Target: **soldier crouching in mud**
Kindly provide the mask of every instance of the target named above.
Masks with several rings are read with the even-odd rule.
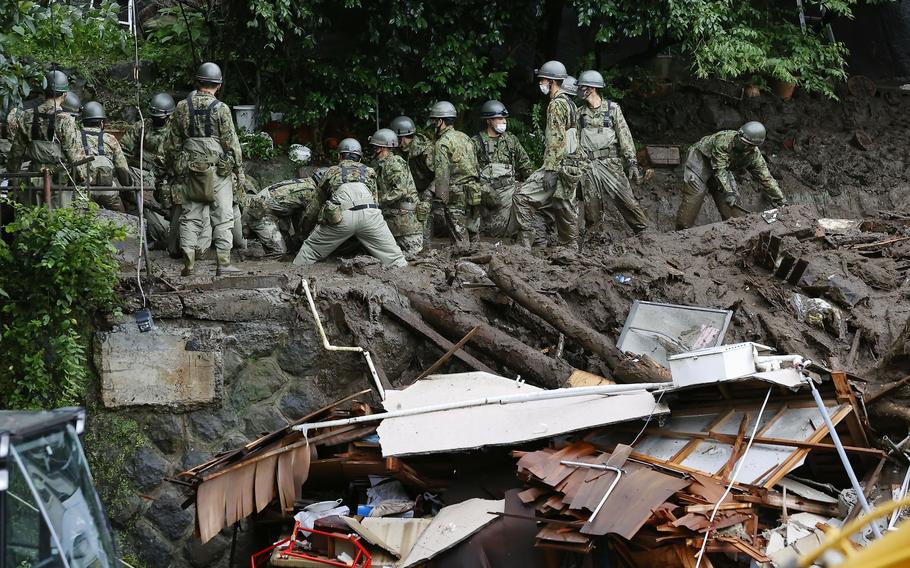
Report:
[[[723,220],[745,215],[750,212],[738,205],[739,196],[733,172],[747,170],[761,183],[764,192],[776,208],[788,204],[777,182],[770,173],[766,162],[759,149],[766,139],[766,129],[761,123],[753,121],[745,124],[738,130],[725,130],[706,136],[690,149],[685,166],[683,198],[677,213],[676,230],[691,228],[703,205],[706,195],[710,193]]]

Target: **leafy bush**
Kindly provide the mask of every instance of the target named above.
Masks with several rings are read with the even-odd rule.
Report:
[[[724,0],[694,0],[687,2],[651,2],[629,3],[618,0],[573,0],[577,8],[580,25],[596,30],[596,41],[607,42],[630,37],[650,37],[657,43],[692,61],[693,72],[700,78],[740,79],[754,75],[764,76],[787,82],[798,82],[805,90],[834,97],[832,81],[845,79],[845,59],[847,51],[843,43],[826,41],[821,30],[810,29],[804,34],[798,25],[798,13],[796,5],[765,0],[746,2],[731,2]],[[813,4],[841,17],[850,17],[857,0],[819,0]]]
[[[244,160],[266,160],[278,156],[281,152],[275,146],[271,137],[266,132],[249,132],[243,131],[239,133],[239,138]]]
[[[128,58],[131,53],[131,37],[125,28],[118,23],[120,6],[115,2],[104,0],[96,7],[92,8],[61,2],[49,2],[46,6],[36,2],[24,1],[14,2],[12,9],[19,9],[18,23],[8,27],[0,42],[9,55],[29,58],[49,68],[53,63],[60,68],[73,69],[76,74],[92,85],[96,72],[112,62]]]
[[[0,347],[4,355],[0,373],[0,408],[26,409],[49,408],[75,404],[83,400],[90,375],[87,354],[87,340],[93,315],[99,310],[113,309],[117,299],[114,288],[118,272],[113,241],[126,238],[123,229],[94,215],[97,206],[91,204],[87,210],[69,208],[49,209],[8,204],[15,208],[16,219],[4,227],[4,240],[0,242]]]

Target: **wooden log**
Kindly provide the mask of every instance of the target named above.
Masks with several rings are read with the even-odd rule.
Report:
[[[577,342],[588,351],[596,355],[604,361],[617,381],[624,383],[641,383],[668,382],[672,379],[668,371],[648,357],[639,357],[634,359],[623,354],[616,346],[613,340],[597,331],[549,298],[538,292],[505,264],[499,257],[494,256],[490,261],[487,273],[489,278],[506,294],[522,306],[543,319],[555,328]]]
[[[413,307],[427,323],[452,337],[464,337],[474,326],[478,328],[471,339],[472,344],[503,365],[520,373],[523,378],[540,386],[548,388],[558,388],[566,386],[575,369],[564,361],[551,358],[470,314],[458,310],[419,291],[402,289]]]

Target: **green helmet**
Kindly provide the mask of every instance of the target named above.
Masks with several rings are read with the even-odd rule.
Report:
[[[568,75],[565,65],[558,61],[552,60],[545,63],[538,69],[534,72],[537,78],[542,78],[558,80],[564,80]]]
[[[583,87],[604,88],[605,86],[604,80],[602,76],[598,71],[592,70],[585,70],[579,76],[577,82],[578,87]]]
[[[345,138],[338,143],[337,150],[340,156],[344,156],[348,154],[356,155],[360,159],[363,154],[361,144],[356,139],[350,138]]]
[[[564,80],[562,84],[562,89],[570,95],[572,96],[576,96],[578,91],[577,86],[577,81],[575,77],[571,76],[567,76]]]
[[[489,100],[482,105],[481,110],[481,116],[484,118],[504,118],[510,116],[504,104],[497,100]]]
[[[199,66],[196,76],[197,81],[201,83],[222,84],[223,80],[222,72],[219,66],[212,62],[205,62]]]
[[[416,132],[416,125],[412,119],[406,116],[399,116],[390,121],[389,128],[398,136],[413,136]]]
[[[754,121],[750,121],[743,125],[738,132],[741,141],[746,144],[754,146],[758,146],[764,143],[766,138],[766,128],[760,122]]]
[[[86,103],[82,109],[82,114],[81,116],[83,121],[88,120],[103,120],[107,118],[103,106],[95,100],[90,102]]]
[[[149,106],[149,112],[152,117],[165,117],[171,115],[175,109],[175,102],[171,95],[165,92],[162,92],[155,95],[151,100]]]
[[[438,101],[431,107],[429,115],[431,119],[444,118],[454,118],[458,115],[453,104],[447,101]]]
[[[55,70],[48,73],[45,78],[46,86],[46,92],[53,95],[58,96],[69,91],[70,87],[67,75],[61,71]]]
[[[399,146],[398,137],[393,130],[387,128],[383,128],[376,131],[369,139],[369,143],[374,146],[384,148],[394,148]]]
[[[77,115],[80,113],[82,106],[80,98],[72,91],[68,91],[62,104],[62,108],[64,111],[73,115]]]

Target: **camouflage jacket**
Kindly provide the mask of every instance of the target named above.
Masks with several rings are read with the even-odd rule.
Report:
[[[167,132],[167,125],[157,127],[153,126],[151,119],[146,119],[144,123],[145,133],[142,149],[144,155],[142,161],[144,169],[153,171],[162,169],[164,164],[164,157],[161,151]],[[137,122],[131,126],[120,140],[120,144],[130,166],[139,167],[140,157],[140,137],[142,132],[143,122]]]
[[[97,127],[87,127],[80,130],[79,135],[85,156],[105,156],[110,159],[113,164],[115,175],[122,186],[131,186],[131,176],[129,167],[120,144],[114,136]],[[103,141],[103,150],[99,145],[99,141]]]
[[[341,160],[339,164],[331,167],[324,173],[318,184],[318,188],[320,193],[320,202],[330,199],[334,193],[342,184],[342,167],[345,167],[347,173],[346,180],[347,183],[361,182],[365,184],[372,195],[375,203],[378,203],[377,190],[376,171],[362,163],[349,160]],[[361,171],[364,173],[361,179]]]
[[[547,171],[556,171],[567,154],[567,129],[576,128],[578,110],[567,92],[560,89],[555,96],[551,98],[547,108],[546,126],[544,135],[545,145],[543,160],[543,169]]]
[[[724,193],[736,193],[733,172],[749,171],[760,183],[765,193],[773,203],[778,204],[784,200],[783,194],[777,182],[770,173],[767,164],[758,147],[737,143],[738,132],[733,130],[724,130],[703,138],[697,143],[696,148],[709,164],[713,174]]]
[[[320,205],[316,184],[312,178],[295,178],[276,183],[263,189],[250,199],[248,207],[251,213],[258,217],[268,213],[284,217],[293,215],[299,211],[308,209],[314,203]]]
[[[27,109],[19,115],[18,124],[11,142],[11,147],[7,163],[7,171],[19,171],[23,161],[29,160],[28,151],[32,141],[50,141],[55,138],[60,145],[65,161],[71,163],[77,162],[85,158],[82,146],[78,139],[78,128],[74,118],[59,107],[58,108],[52,99],[46,101],[34,109]],[[77,182],[85,178],[85,166],[81,166],[76,169]],[[33,170],[41,166],[60,165],[58,164],[36,164],[31,165]],[[36,122],[35,118],[35,112],[39,114]],[[53,118],[53,127],[50,126]]]
[[[416,206],[419,200],[415,185],[407,164],[402,157],[391,153],[377,160],[377,181],[379,202],[385,219],[393,236],[404,236],[416,234],[422,234],[423,226],[418,220],[416,214]]]
[[[484,182],[492,182],[494,178],[500,177],[491,164],[503,164],[511,167],[511,181],[524,181],[531,175],[533,168],[529,157],[517,137],[509,132],[505,132],[497,137],[493,138],[485,130],[480,132],[472,138],[474,144],[481,177]]]
[[[603,99],[599,108],[591,108],[586,104],[580,107],[578,121],[581,148],[583,157],[589,159],[597,159],[586,151],[598,146],[605,150],[616,153],[616,157],[622,157],[626,163],[637,163],[635,144],[629,128],[619,105],[614,102]]]
[[[209,124],[210,136],[219,142],[224,156],[232,161],[234,174],[242,170],[242,152],[229,107],[215,98],[212,94],[195,91],[191,95],[194,113],[194,124],[191,126],[187,99],[179,101],[171,118],[161,150],[167,168],[171,170],[170,174],[180,175],[184,173],[175,171],[178,154],[183,151],[185,142],[191,138],[207,138],[206,110],[212,105]]]
[[[470,137],[448,125],[442,131],[436,141],[434,151],[434,172],[439,176],[439,172],[448,171],[450,184],[452,188],[464,187],[468,188],[479,187],[479,169],[474,146]]]
[[[430,184],[433,180],[434,154],[435,143],[430,135],[422,131],[418,130],[407,148],[401,147],[400,151],[407,161],[413,178],[418,191],[424,191]]]

